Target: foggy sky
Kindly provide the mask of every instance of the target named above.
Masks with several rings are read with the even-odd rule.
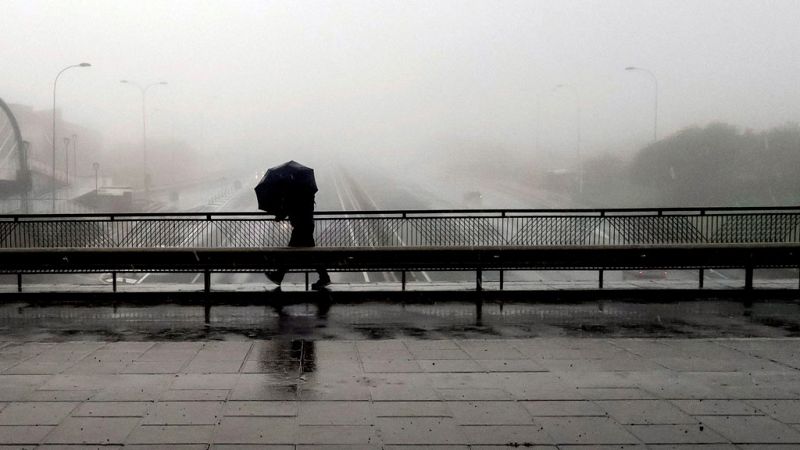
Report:
[[[183,139],[204,152],[244,159],[250,154],[282,156],[313,151],[315,158],[353,155],[398,160],[452,151],[462,144],[498,146],[521,152],[571,154],[575,147],[575,100],[566,90],[552,91],[555,84],[571,84],[580,95],[584,154],[634,148],[646,144],[652,137],[653,86],[646,74],[623,71],[630,64],[651,70],[658,77],[660,92],[659,133],[661,137],[690,125],[724,121],[745,128],[763,129],[800,118],[799,2],[795,0],[575,1],[432,0],[414,1],[77,1],[3,0],[0,4],[0,96],[9,102],[51,109],[53,78],[65,66],[87,61],[94,67],[67,71],[59,80],[58,104],[67,120],[89,125],[103,134],[109,152],[118,144],[137,144],[140,134],[140,93],[118,81],[169,82],[148,91],[148,124],[151,137]]]

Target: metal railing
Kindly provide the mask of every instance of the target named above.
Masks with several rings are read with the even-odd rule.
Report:
[[[370,247],[585,246],[758,243],[800,243],[800,207],[730,208],[595,209],[465,210],[407,210],[340,212],[316,212],[315,239],[319,247]],[[242,248],[287,246],[292,227],[286,222],[277,222],[264,213],[182,213],[23,215],[0,215],[0,248]]]

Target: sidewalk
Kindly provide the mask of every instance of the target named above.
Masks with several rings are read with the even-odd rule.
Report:
[[[800,339],[653,339],[533,338],[529,339],[356,340],[304,340],[172,342],[3,342],[0,352],[0,443],[18,448],[64,448],[77,444],[150,448],[162,443],[182,449],[291,449],[331,448],[366,449],[393,448],[486,449],[506,446],[532,448],[647,448],[762,449],[778,443],[789,449],[800,445]]]

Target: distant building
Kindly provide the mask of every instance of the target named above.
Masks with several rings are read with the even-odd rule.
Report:
[[[65,178],[66,159],[63,138],[77,136],[77,158],[73,151],[70,144],[70,176],[93,177],[92,163],[100,159],[102,144],[102,138],[98,132],[77,124],[63,120],[59,110],[56,110],[56,126],[57,130],[56,153],[56,178]],[[30,106],[18,104],[8,104],[17,119],[23,139],[29,142],[28,156],[29,166],[32,171],[48,176],[52,171],[52,110],[35,110]]]

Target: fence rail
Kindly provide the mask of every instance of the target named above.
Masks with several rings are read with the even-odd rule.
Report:
[[[800,243],[800,207],[776,207],[772,208],[634,209],[487,210],[408,210],[341,212],[316,212],[315,239],[319,247],[470,247],[561,246],[568,247],[642,245],[768,243]],[[0,248],[228,248],[283,247],[289,240],[291,229],[287,222],[276,222],[273,217],[262,213],[144,213],[132,214],[0,215]]]

